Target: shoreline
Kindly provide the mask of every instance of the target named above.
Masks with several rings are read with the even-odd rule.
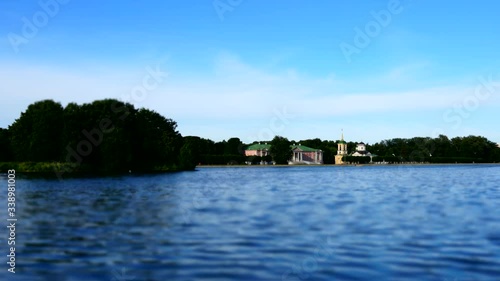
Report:
[[[333,164],[306,165],[197,165],[196,168],[250,168],[255,167],[255,168],[278,167],[369,167],[402,166],[439,166],[465,165],[469,166],[484,165],[496,165],[500,166],[500,163],[424,163],[420,164],[416,163],[405,163],[401,164],[343,164],[339,165]]]
[[[398,163],[394,164],[345,164],[339,165],[331,164],[309,165],[248,165],[244,164],[240,165],[198,165],[193,169],[184,170],[182,169],[170,169],[146,171],[131,171],[111,172],[85,171],[75,171],[69,172],[49,170],[29,170],[17,169],[20,167],[13,167],[19,175],[29,177],[58,178],[58,173],[63,174],[65,176],[60,178],[75,178],[121,176],[128,175],[153,174],[173,173],[189,171],[195,171],[201,169],[226,168],[294,168],[313,167],[317,168],[324,167],[336,167],[340,168],[351,167],[407,167],[440,166],[500,166],[500,163],[420,163]],[[7,172],[0,168],[0,173],[5,173]]]
[[[118,176],[127,175],[172,173],[186,171],[193,171],[194,167],[189,169],[185,168],[183,169],[175,165],[167,166],[160,166],[149,169],[125,170],[100,170],[97,168],[87,165],[78,165],[76,166],[71,163],[65,162],[0,162],[0,173],[4,174],[11,170],[15,170],[17,174],[28,177],[57,178],[61,179],[66,178],[76,178],[97,177]]]

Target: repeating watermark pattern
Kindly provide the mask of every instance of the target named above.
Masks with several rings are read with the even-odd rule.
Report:
[[[211,200],[224,198],[224,194],[228,191],[227,178],[232,174],[228,171],[221,169],[216,171],[210,171],[205,179],[201,184],[197,183],[194,187],[195,189],[191,198],[181,197],[170,192],[163,192],[154,197],[154,202],[161,204],[168,204],[172,203],[176,204],[177,213],[174,218],[174,223],[188,225],[195,223],[195,216],[197,211],[211,206]],[[153,199],[147,190],[137,188],[134,190],[123,190],[128,194],[115,195],[124,198],[123,203],[120,207],[121,210],[141,209],[142,210],[147,209],[151,204]],[[127,268],[123,266],[115,265],[110,272],[113,281],[130,281],[139,280],[139,277],[134,276]],[[112,218],[107,224],[115,226],[126,226],[132,223],[130,217],[127,212],[116,212],[116,216]],[[104,201],[109,202],[109,193],[101,191],[95,195],[93,202],[99,202]],[[109,234],[116,239],[122,239],[123,235],[128,235],[120,231],[121,228],[113,227]],[[81,221],[85,218],[79,218]]]
[[[473,92],[464,97],[461,102],[456,103],[450,108],[444,111],[442,115],[443,122],[447,124],[446,128],[453,130],[458,130],[466,119],[470,118],[480,107],[480,105],[485,103],[493,96],[498,95],[498,91],[500,88],[500,74],[497,74],[498,78],[494,79],[494,74],[490,74],[487,76],[478,76],[478,82],[473,89]],[[441,127],[435,127],[431,133],[431,137],[423,139],[417,143],[417,149],[411,152],[408,159],[409,163],[422,163],[424,159],[432,156],[436,150],[436,144],[434,139],[439,138],[440,135],[447,135],[447,132]],[[399,169],[404,169],[405,173],[409,172],[413,169],[409,167],[400,166]]]
[[[344,41],[339,44],[339,47],[348,63],[352,63],[352,56],[355,54],[359,54],[371,44],[373,39],[377,37],[382,33],[383,29],[388,27],[392,22],[394,17],[402,12],[404,8],[400,0],[390,0],[385,9],[378,11],[372,11],[370,12],[372,19],[361,28],[357,26],[354,29],[355,34],[352,40],[352,44]]]
[[[473,92],[466,96],[461,102],[454,105],[452,109],[446,110],[443,114],[443,122],[450,124],[452,129],[458,129],[462,124],[464,119],[471,117],[473,112],[477,111],[482,103],[484,103],[493,96],[497,95],[497,92],[500,87],[500,75],[496,78],[491,74],[487,76],[480,76],[477,84]],[[320,263],[333,255],[332,243],[328,240],[321,247],[317,247],[315,255],[306,258],[283,273],[282,280],[307,280],[313,277],[313,274],[318,271]],[[432,138],[423,138],[417,144],[417,148],[409,154],[409,163],[421,163],[427,158],[435,153],[437,148],[434,139],[444,132],[441,128],[435,128],[432,133]],[[381,171],[378,177],[389,179],[399,178],[403,176],[411,178],[418,173],[414,166],[401,165],[397,165],[397,170],[392,170]],[[400,199],[411,198],[414,200],[423,200],[421,195],[425,193],[423,189],[417,188],[411,188],[399,193]],[[392,234],[395,237],[409,237],[409,230],[402,229]],[[458,281],[459,279],[455,277],[442,279],[448,281]],[[462,183],[454,183],[459,185]]]
[[[285,131],[286,128],[296,116],[288,112],[288,109],[285,105],[281,110],[273,109],[273,116],[269,121],[269,125],[261,129],[256,136],[249,136],[248,139],[249,143],[256,141],[262,141],[271,140],[275,136],[280,134]]]
[[[455,104],[449,109],[443,112],[442,118],[445,123],[452,126],[446,127],[456,131],[463,124],[464,120],[471,117],[473,113],[479,109],[481,104],[483,104],[493,96],[497,95],[500,88],[500,73],[495,80],[493,74],[478,77],[478,82],[471,93],[463,98],[462,101]],[[423,163],[425,158],[431,157],[436,151],[436,146],[435,139],[442,135],[447,135],[447,132],[442,128],[437,127],[433,129],[430,138],[425,138],[416,144],[418,147],[409,154],[409,163]],[[386,171],[379,176],[389,179],[402,176],[411,176],[416,172],[413,166],[398,165],[396,172],[390,171]],[[418,198],[424,191],[420,189],[410,189],[401,196]],[[462,185],[461,181],[454,184],[457,185]]]
[[[274,108],[273,111],[273,116],[269,119],[269,123],[267,127],[263,127],[256,135],[250,135],[245,139],[246,143],[261,142],[268,141],[272,140],[275,136],[279,135],[285,131],[287,127],[291,124],[292,120],[296,119],[295,115],[288,112],[287,106],[283,106],[281,110]],[[242,144],[239,148],[239,152],[243,154],[245,149],[246,145]],[[250,162],[253,161],[254,157],[250,157]]]
[[[60,171],[54,168],[56,176],[61,180],[64,173],[71,172],[80,166],[83,161],[83,158],[91,154],[93,150],[102,143],[106,134],[110,133],[115,129],[112,120],[109,118],[102,118],[98,125],[89,131],[85,129],[81,131],[84,138],[77,143],[76,147],[72,147],[68,144],[65,149],[67,153],[65,159],[66,163],[70,163],[70,167],[66,166]],[[139,103],[144,101],[152,91],[156,90],[165,80],[168,77],[169,73],[161,70],[160,67],[167,59],[163,58],[153,67],[148,65],[145,69],[146,73],[139,84],[135,86],[131,89],[130,93],[121,97],[121,101],[124,103],[130,103],[136,105]],[[121,106],[117,103],[113,103],[111,106],[111,111],[115,114],[120,115],[119,120],[125,120],[130,114],[126,106]]]
[[[210,204],[210,200],[216,198],[224,198],[224,194],[227,192],[228,186],[226,187],[227,177],[231,175],[229,171],[223,170],[216,171],[210,171],[205,180],[201,185],[201,188],[196,190],[196,192],[186,205],[179,206],[180,215],[179,218],[181,223],[186,224],[193,224],[193,215],[196,211],[211,205]]]
[[[316,244],[314,255],[305,258],[299,263],[293,266],[282,274],[281,281],[290,280],[306,280],[312,277],[312,274],[316,272],[320,268],[320,263],[324,263],[329,258],[333,257],[334,253],[333,248],[333,241],[331,237],[326,237],[319,240]]]
[[[212,2],[215,12],[216,12],[218,16],[220,21],[224,21],[225,17],[224,15],[228,12],[232,12],[233,10],[244,2],[244,0],[215,0]]]
[[[136,105],[144,101],[148,97],[150,93],[154,91],[163,84],[170,74],[160,69],[162,65],[164,65],[168,59],[168,57],[163,57],[153,66],[146,66],[145,70],[146,74],[143,77],[140,84],[134,86],[128,94],[122,96],[120,100],[125,103],[130,103]]]
[[[116,270],[112,270],[112,277],[111,281],[132,281],[136,280],[135,277],[136,276],[129,275],[131,274],[127,272],[126,268],[121,268],[121,270],[120,271]]]
[[[35,12],[30,18],[26,17],[21,17],[22,25],[20,33],[10,32],[7,37],[12,48],[15,53],[19,53],[20,49],[19,48],[21,45],[28,44],[31,39],[35,38],[40,30],[49,24],[49,20],[57,16],[61,10],[61,6],[68,4],[69,0],[42,0],[38,2],[40,9]]]
[[[107,189],[102,186],[98,186],[87,194],[86,205],[91,208],[105,204],[111,204],[113,197],[120,197],[120,205],[118,209],[107,217],[106,225],[111,227],[110,228],[106,235],[113,240],[122,239],[125,233],[122,230],[124,225],[130,225],[131,221],[128,212],[124,212],[124,210],[131,210],[144,209],[149,202],[143,197],[140,189],[133,190],[126,187],[116,193]],[[126,267],[124,264],[113,264],[107,273],[110,281],[130,281],[139,280]],[[71,216],[71,225],[79,227],[94,223],[97,218],[88,213],[85,215]]]
[[[481,104],[488,100],[492,95],[496,94],[496,92],[500,87],[500,73],[497,80],[493,80],[493,74],[488,75],[487,77],[481,76],[478,78],[479,82],[474,89],[474,92],[468,95],[459,103],[454,104],[452,109],[446,110],[443,114],[443,118],[444,122],[452,124],[452,129],[457,130],[462,124],[464,119],[469,118],[473,112],[477,110]]]
[[[8,181],[7,188],[8,186],[7,203],[7,210],[8,214],[7,223],[7,229],[9,230],[9,234],[7,242],[9,255],[7,255],[8,259],[7,264],[10,266],[7,270],[11,273],[15,273],[16,267],[16,247],[15,249],[16,241],[16,225],[17,221],[16,214],[16,171],[11,169],[12,170],[8,170]]]

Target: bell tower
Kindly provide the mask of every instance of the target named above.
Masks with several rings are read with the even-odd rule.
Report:
[[[348,154],[347,149],[347,144],[344,140],[343,132],[343,128],[342,130],[341,138],[338,142],[338,146],[337,155],[335,155],[335,164],[342,164],[344,163],[342,160],[343,156],[347,155]]]

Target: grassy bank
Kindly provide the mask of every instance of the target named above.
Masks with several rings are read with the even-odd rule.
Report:
[[[132,173],[157,173],[174,172],[183,171],[178,166],[174,165],[169,166],[165,165],[161,166],[157,166],[150,170],[132,171],[128,170],[120,171],[101,171],[87,165],[76,165],[72,163],[62,162],[0,162],[0,173],[5,173],[9,170],[14,170],[19,174],[48,177],[56,177],[60,178],[65,177],[94,176],[116,175]]]
[[[70,163],[48,162],[0,162],[0,172],[6,172],[11,169],[16,170],[17,173],[53,173],[58,172],[69,171],[73,170],[78,171]]]

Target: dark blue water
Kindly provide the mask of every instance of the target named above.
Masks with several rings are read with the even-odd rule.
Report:
[[[194,172],[157,175],[83,179],[53,180],[17,179],[17,199],[16,274],[7,273],[7,233],[4,226],[0,248],[4,260],[0,280],[128,280],[457,280],[500,280],[500,165],[451,165],[447,166],[280,167],[256,168],[201,168]],[[6,226],[6,190],[0,196],[3,221]],[[5,174],[0,180],[6,186]]]

